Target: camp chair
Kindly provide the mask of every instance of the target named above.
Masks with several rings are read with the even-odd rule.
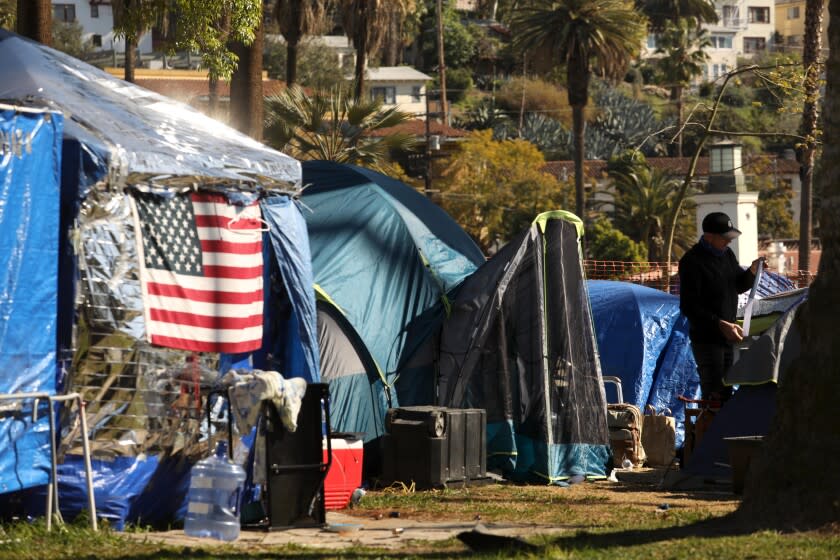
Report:
[[[695,404],[699,406],[690,408],[686,405],[685,412],[685,435],[683,451],[683,464],[687,465],[694,450],[699,444],[712,422],[716,413],[721,409],[722,402],[716,400],[700,399],[694,399],[679,395],[678,399],[687,404]]]
[[[42,392],[19,392],[21,393],[0,394],[0,401],[20,401],[33,400],[32,408],[33,422],[37,421],[39,402],[45,399],[48,403],[50,451],[51,466],[50,479],[47,488],[46,515],[46,530],[51,530],[53,512],[61,519],[59,504],[59,492],[57,470],[57,462],[55,412],[54,403],[74,400],[78,403],[77,413],[80,417],[83,455],[85,467],[89,511],[91,527],[94,531],[98,531],[90,454],[85,406],[80,393],[70,393],[62,395],[58,395]],[[18,410],[23,409],[23,404],[18,403]]]

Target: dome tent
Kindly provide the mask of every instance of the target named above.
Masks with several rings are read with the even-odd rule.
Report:
[[[424,196],[398,180],[364,168],[327,161],[302,162],[304,188],[302,200],[309,233],[314,277],[320,293],[319,316],[331,325],[342,325],[358,348],[342,359],[339,349],[350,350],[354,345],[338,344],[322,347],[321,362],[325,367],[323,380],[329,383],[333,408],[333,429],[344,432],[365,432],[366,453],[375,451],[377,439],[384,434],[384,412],[402,402],[430,402],[433,374],[431,353],[426,361],[415,359],[445,316],[447,304],[457,286],[484,262],[483,254],[469,236],[441,209]],[[321,337],[335,331],[322,326]]]

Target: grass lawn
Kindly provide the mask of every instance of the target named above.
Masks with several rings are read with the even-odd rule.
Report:
[[[526,552],[508,549],[475,552],[457,539],[442,541],[406,541],[399,551],[351,546],[339,551],[294,545],[241,547],[235,544],[200,547],[173,547],[156,543],[153,531],[143,538],[144,529],[132,528],[129,535],[106,529],[94,534],[81,519],[63,529],[46,532],[42,521],[9,524],[0,527],[0,558],[58,559],[63,558],[358,558],[451,558],[455,557],[494,558],[671,559],[840,559],[840,525],[810,532],[782,533],[767,531],[744,533],[728,517],[738,506],[738,499],[725,487],[701,491],[669,491],[657,489],[658,476],[637,475],[618,483],[582,483],[567,488],[494,484],[466,488],[417,492],[395,487],[367,492],[358,506],[345,512],[360,519],[387,516],[426,522],[471,521],[488,524],[513,523],[537,525],[526,540],[532,547]],[[552,528],[551,534],[539,531],[541,527]]]

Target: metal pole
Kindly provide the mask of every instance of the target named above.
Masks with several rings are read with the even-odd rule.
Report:
[[[432,156],[431,151],[430,108],[430,103],[429,98],[431,92],[427,90],[425,97],[425,107],[426,111],[425,128],[425,150],[424,173],[424,194],[431,199],[431,164]]]
[[[447,90],[446,85],[446,72],[443,35],[443,22],[442,24],[443,15],[442,0],[437,0],[436,11],[437,43],[440,89],[440,104],[442,116],[442,122],[449,125],[447,101],[446,94]]]

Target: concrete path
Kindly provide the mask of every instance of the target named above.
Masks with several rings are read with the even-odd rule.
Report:
[[[496,524],[490,523],[479,525],[479,522],[424,522],[400,518],[385,518],[379,519],[350,516],[339,512],[327,512],[327,526],[323,528],[296,528],[269,532],[252,530],[242,531],[239,538],[230,544],[212,539],[186,536],[182,530],[144,533],[126,533],[127,537],[156,542],[175,547],[209,547],[229,545],[239,548],[260,548],[290,544],[323,549],[339,549],[363,546],[391,549],[398,549],[411,546],[411,541],[441,541],[453,538],[459,533],[479,528],[495,535],[522,537],[526,538],[538,534],[547,534],[569,529],[567,527],[526,524]]]

